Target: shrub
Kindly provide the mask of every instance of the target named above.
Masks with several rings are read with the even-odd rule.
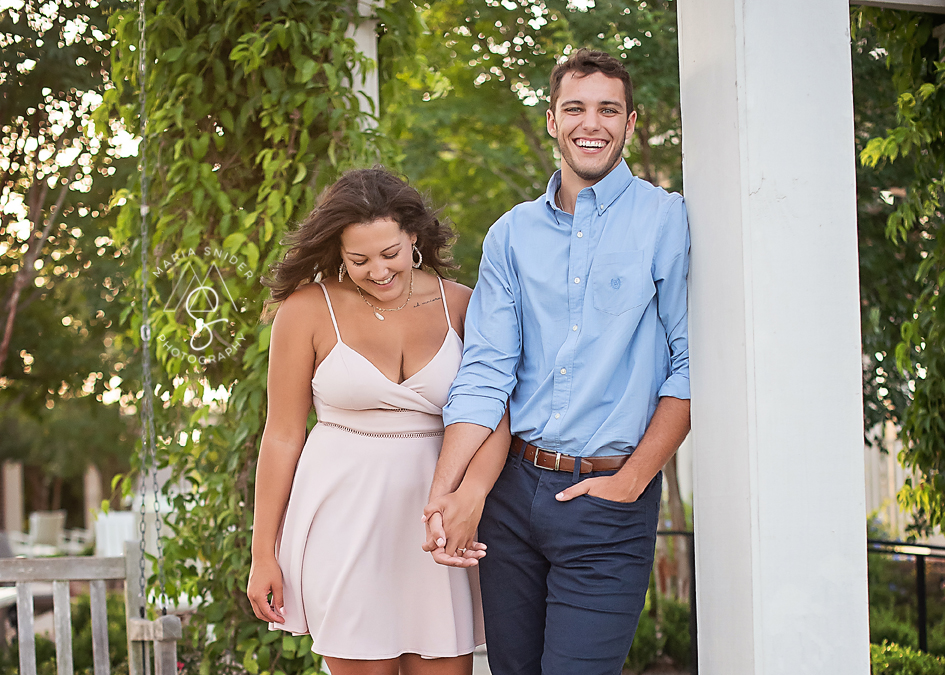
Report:
[[[945,658],[915,651],[909,648],[886,642],[879,645],[871,644],[871,669],[872,675],[945,675]]]
[[[645,610],[641,615],[629,654],[624,666],[637,673],[641,672],[655,661],[658,655],[659,647],[655,619]]]
[[[661,598],[663,613],[662,632],[664,638],[663,653],[672,659],[676,666],[682,669],[688,668],[691,662],[690,609],[688,603],[678,601],[668,598]]]

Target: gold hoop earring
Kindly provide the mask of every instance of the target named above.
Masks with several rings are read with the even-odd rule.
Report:
[[[422,254],[415,243],[413,246],[412,252],[416,254],[417,260],[413,263],[413,267],[418,270],[421,267],[423,258],[422,259]]]
[[[344,279],[346,271],[346,266],[344,262],[343,261],[339,267],[338,279],[339,283],[342,283]]]

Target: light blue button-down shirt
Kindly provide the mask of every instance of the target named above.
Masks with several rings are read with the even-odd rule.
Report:
[[[645,432],[661,396],[689,399],[687,284],[690,242],[684,200],[633,176],[623,160],[606,177],[579,193],[573,216],[556,207],[554,198],[560,184],[560,172],[554,173],[542,198],[516,206],[497,221],[485,237],[478,281],[466,312],[463,361],[443,412],[445,423],[469,422],[495,429],[509,403],[512,433],[543,448],[576,456],[609,455],[631,452]]]

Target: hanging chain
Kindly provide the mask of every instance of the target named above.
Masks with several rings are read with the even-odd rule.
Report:
[[[146,54],[146,39],[145,0],[138,0],[139,43],[138,48],[138,69],[140,106],[139,121],[140,125],[139,164],[140,177],[141,255],[141,328],[143,379],[143,392],[141,414],[142,430],[140,490],[141,499],[139,533],[139,584],[142,600],[141,615],[143,619],[147,602],[145,560],[146,525],[145,519],[146,509],[147,476],[149,472],[152,477],[159,585],[162,613],[166,613],[166,594],[161,533],[161,521],[155,445],[156,439],[151,371],[148,277],[149,234],[148,225],[149,208],[148,199],[146,78],[147,73]]]

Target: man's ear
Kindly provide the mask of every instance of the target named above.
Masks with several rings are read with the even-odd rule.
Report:
[[[636,111],[632,111],[628,117],[628,120],[626,130],[626,134],[628,138],[632,135],[635,127],[635,123],[637,119],[637,115]]]
[[[556,123],[553,112],[550,108],[546,112],[546,126],[548,134],[553,138],[557,139],[557,128]]]

